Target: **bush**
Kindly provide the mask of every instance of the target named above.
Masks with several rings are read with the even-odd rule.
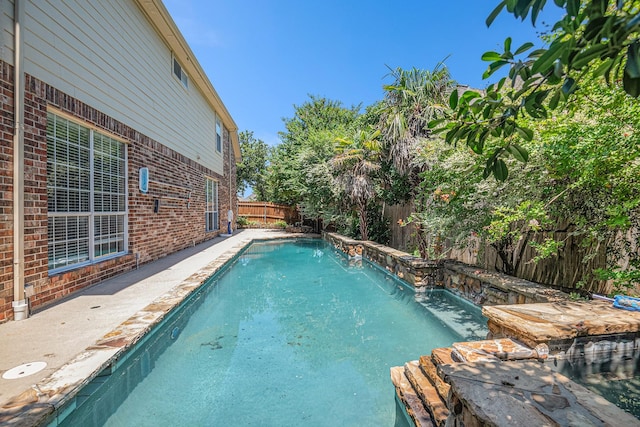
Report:
[[[250,221],[245,217],[241,216],[238,216],[236,222],[239,228],[240,227],[244,227],[248,225]]]
[[[274,226],[277,228],[285,229],[287,227],[287,223],[286,222],[282,220],[279,220],[274,223]]]

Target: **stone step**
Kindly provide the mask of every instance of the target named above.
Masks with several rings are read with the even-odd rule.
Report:
[[[412,361],[405,364],[404,374],[413,386],[415,391],[431,415],[437,426],[443,427],[449,414],[449,411],[444,401],[436,388],[427,377],[422,370],[418,361]]]
[[[405,374],[405,367],[398,366],[390,369],[391,378],[396,390],[397,396],[404,406],[409,416],[413,421],[416,427],[437,427],[433,419],[425,407],[413,386]]]
[[[454,358],[458,358],[462,361],[469,362],[488,362],[502,360],[511,360],[534,359],[541,357],[536,349],[532,349],[509,338],[480,341],[453,343],[453,354]]]
[[[453,359],[453,349],[449,347],[443,348],[437,348],[432,351],[431,356],[433,361],[436,366],[443,364],[453,364],[459,362],[459,361]]]
[[[549,363],[540,363],[536,360],[519,360],[521,361],[463,363],[439,367],[450,382],[452,388],[450,401],[452,412],[448,422],[452,426],[493,426],[500,427],[523,426],[639,426],[640,421],[628,413],[596,394],[552,370]]]
[[[443,400],[446,401],[449,393],[450,387],[438,374],[437,368],[433,361],[431,357],[427,356],[421,356],[419,360],[419,364],[422,371],[436,389]]]

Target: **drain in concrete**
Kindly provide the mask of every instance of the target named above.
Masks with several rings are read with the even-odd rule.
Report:
[[[18,379],[32,375],[42,370],[47,366],[47,362],[31,362],[21,365],[17,366],[6,371],[2,376],[2,378],[7,379]]]

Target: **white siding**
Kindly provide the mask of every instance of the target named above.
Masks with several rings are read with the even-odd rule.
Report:
[[[223,156],[215,151],[215,113],[202,94],[190,81],[188,90],[174,77],[172,69],[172,53],[146,19],[133,0],[103,0],[99,1],[73,0],[62,2],[54,0],[27,2],[25,13],[25,71],[186,156],[221,174],[223,173]]]
[[[14,43],[13,39],[14,29],[13,17],[14,13],[14,4],[12,0],[0,0],[0,29],[2,32],[0,35],[0,60],[13,65],[14,60],[13,55],[14,55],[13,48]]]

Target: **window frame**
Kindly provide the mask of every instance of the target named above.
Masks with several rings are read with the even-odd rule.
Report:
[[[219,181],[212,178],[206,177],[205,180],[205,207],[204,211],[205,217],[205,232],[212,232],[220,230],[219,201]]]
[[[185,89],[189,89],[189,79],[188,75],[184,70],[184,69],[176,57],[172,56],[173,61],[172,62],[172,74],[176,80],[178,80]]]
[[[223,129],[222,124],[219,117],[216,115],[215,125],[216,141],[216,152],[222,154],[223,138]]]
[[[54,110],[47,110],[47,210],[48,228],[47,239],[48,273],[55,274],[93,264],[128,254],[128,162],[127,143],[101,129],[97,129],[77,119]],[[72,182],[70,173],[58,180],[58,169],[71,169],[73,164],[68,154],[72,151],[68,148],[74,143],[69,137],[72,125],[79,133],[86,132],[88,143],[86,151],[88,165],[75,177],[79,186],[85,185],[88,189],[88,206],[81,206],[80,201],[77,209],[69,209],[70,202],[63,203],[65,191],[69,202],[71,198]],[[75,218],[86,226],[86,236],[79,237],[80,227],[75,231],[69,228],[69,223]],[[62,248],[67,253],[66,264],[56,267],[64,257],[55,258],[55,251]],[[68,131],[66,138],[57,136],[57,127],[63,120]],[[76,250],[75,255],[83,260],[76,262],[69,262],[69,249],[75,246]],[[106,245],[107,253],[103,254],[96,246],[101,244]],[[58,149],[67,150],[66,162],[63,154],[58,155]],[[66,227],[57,230],[56,225],[66,221]],[[112,244],[116,251],[108,251]]]

